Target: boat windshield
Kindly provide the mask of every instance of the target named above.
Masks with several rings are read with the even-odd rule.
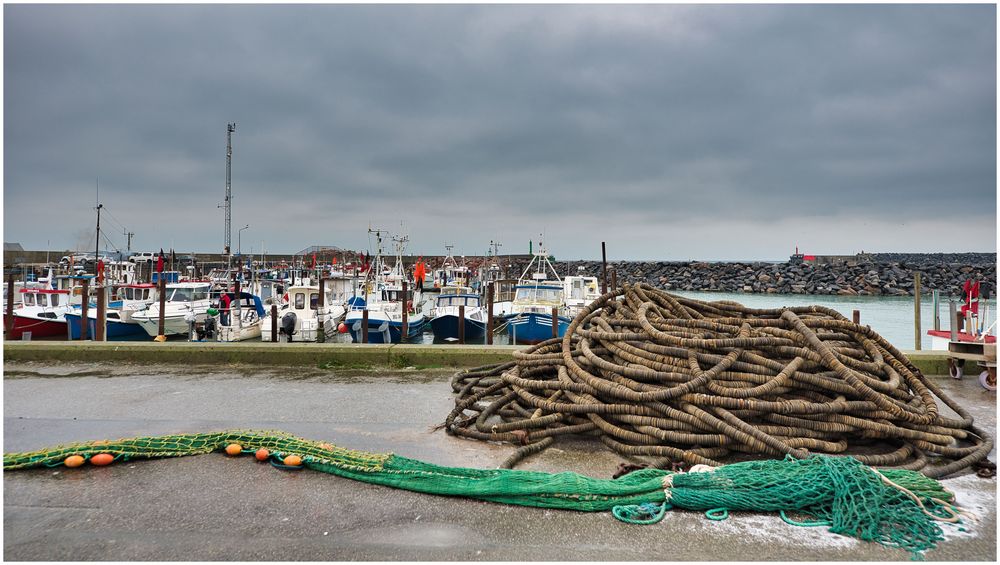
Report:
[[[208,298],[208,290],[200,288],[176,288],[170,298],[170,301],[175,302],[188,302],[200,300],[204,300]]]
[[[559,304],[562,298],[560,289],[541,287],[521,287],[516,289],[515,301],[522,303],[548,303]]]
[[[480,305],[479,297],[469,296],[448,295],[438,296],[437,303],[437,307],[454,306],[459,306],[464,305],[468,307],[475,307]]]

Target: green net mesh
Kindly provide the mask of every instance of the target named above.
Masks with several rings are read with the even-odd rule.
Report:
[[[943,538],[940,520],[954,521],[953,495],[936,481],[918,472],[901,469],[874,470],[850,457],[815,456],[804,459],[765,460],[736,463],[700,472],[676,473],[655,469],[642,469],[615,479],[597,479],[571,472],[553,473],[504,469],[485,470],[440,466],[395,455],[354,451],[276,431],[237,430],[212,433],[171,435],[68,444],[33,452],[4,454],[4,471],[62,464],[71,454],[88,458],[102,452],[126,459],[167,457],[210,453],[235,443],[248,452],[266,447],[274,456],[299,455],[307,468],[364,482],[432,494],[467,497],[506,504],[585,511],[615,510],[615,515],[639,516],[628,508],[654,513],[649,508],[676,508],[717,512],[731,510],[793,512],[808,515],[834,532],[905,549],[917,556]],[[636,517],[633,523],[651,523]]]

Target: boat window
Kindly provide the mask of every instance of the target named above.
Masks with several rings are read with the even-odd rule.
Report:
[[[51,295],[51,306],[58,306],[60,301],[59,299],[59,295],[55,294]]]
[[[297,292],[294,297],[294,305],[295,309],[304,309],[305,305],[305,293]]]
[[[310,309],[316,310],[318,308],[319,298],[319,294],[317,293],[310,293]]]
[[[46,295],[37,295],[37,305],[42,306],[47,306],[47,299]]]
[[[23,304],[27,306],[34,306],[35,304],[35,299],[34,295],[30,294],[25,294],[23,297]]]
[[[192,301],[193,289],[187,288],[176,288],[174,292],[170,299],[171,301],[176,302],[188,302]]]

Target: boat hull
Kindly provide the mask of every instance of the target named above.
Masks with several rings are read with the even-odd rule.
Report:
[[[400,343],[402,334],[402,323],[377,318],[369,317],[368,322],[368,343]],[[348,315],[345,321],[354,343],[362,343],[362,329],[363,319],[359,316]],[[422,317],[408,321],[407,339],[410,343],[418,340],[426,323],[426,319]],[[384,322],[388,328],[384,331],[378,331]],[[388,333],[388,341],[385,339]]]
[[[553,337],[552,326],[552,318],[551,314],[524,313],[509,318],[506,329],[512,343],[521,344],[536,344]],[[572,320],[561,316],[557,316],[557,336],[562,338]]]
[[[10,333],[6,337],[7,340],[22,340],[25,332],[30,332],[32,337],[54,337],[58,336],[63,337],[67,337],[67,329],[65,319],[61,317],[54,319],[41,319],[22,316],[15,314],[13,316],[13,327]]]
[[[437,340],[457,339],[459,334],[459,329],[460,321],[458,316],[454,315],[444,315],[433,318],[430,323],[436,341]],[[480,339],[485,335],[486,327],[485,323],[474,320],[467,317],[464,321],[464,336],[465,340],[473,340]]]
[[[105,328],[106,328],[105,336],[107,340],[144,338],[148,336],[141,326],[137,323],[125,323],[120,321],[106,320]],[[74,340],[80,339],[80,314],[72,313],[65,314],[68,330],[69,339]],[[96,333],[96,319],[88,317],[88,338],[93,340]]]
[[[178,316],[165,316],[164,321],[164,335],[189,335],[189,323],[185,320],[185,316]],[[138,323],[149,336],[154,337],[158,336],[158,317],[149,318],[133,316],[132,320]],[[203,313],[196,316],[196,322],[203,322],[207,315]]]

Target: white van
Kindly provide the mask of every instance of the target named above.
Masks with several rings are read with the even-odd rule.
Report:
[[[140,252],[130,256],[128,260],[131,262],[136,263],[140,262],[153,261],[157,258],[157,254],[153,252]]]

